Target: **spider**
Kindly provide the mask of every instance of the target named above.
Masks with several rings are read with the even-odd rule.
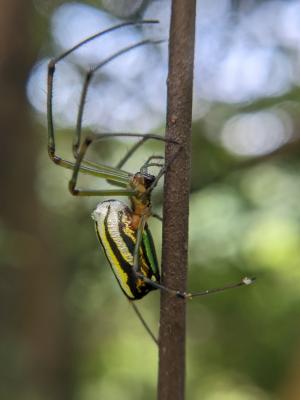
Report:
[[[162,220],[160,216],[154,213],[151,208],[151,194],[168,167],[162,156],[150,156],[142,166],[138,172],[132,174],[122,169],[124,165],[140,146],[149,140],[168,142],[162,136],[154,134],[118,133],[102,133],[94,134],[82,140],[82,123],[85,101],[90,83],[95,73],[102,67],[118,57],[141,46],[160,43],[162,41],[146,40],[141,41],[122,49],[94,66],[86,73],[80,100],[77,118],[77,124],[73,141],[73,161],[64,160],[56,153],[55,140],[55,133],[53,121],[53,82],[56,64],[80,47],[96,38],[130,25],[159,23],[155,20],[144,20],[135,22],[131,21],[118,24],[87,38],[60,55],[52,59],[48,65],[47,109],[48,129],[48,153],[51,160],[57,165],[72,170],[72,174],[69,184],[69,190],[73,196],[124,196],[129,197],[131,206],[114,199],[106,200],[98,204],[92,215],[94,222],[97,236],[119,285],[125,295],[129,300],[140,320],[157,345],[158,341],[150,329],[133,301],[143,298],[151,291],[157,289],[166,291],[179,298],[186,299],[222,291],[228,289],[251,284],[255,279],[243,278],[240,282],[215,289],[192,293],[186,293],[161,285],[159,268],[153,239],[147,221],[150,215]],[[115,167],[89,161],[85,157],[87,150],[92,143],[98,142],[108,137],[134,137],[139,139],[128,151]],[[79,173],[90,175],[103,179],[118,188],[110,190],[87,190],[76,187]],[[177,146],[177,151],[170,163],[174,160],[181,149],[180,144],[175,141],[167,140]],[[158,167],[160,172],[155,176],[149,173],[149,167]]]

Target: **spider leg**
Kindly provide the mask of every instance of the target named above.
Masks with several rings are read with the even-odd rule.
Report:
[[[105,178],[110,177],[110,179],[116,179],[124,184],[128,182],[131,174],[125,172],[120,170],[121,171],[116,170],[109,173],[110,169],[108,172],[109,167],[102,165],[94,163],[87,162],[83,161],[85,165],[80,165],[79,170],[81,173],[97,177]],[[56,164],[64,168],[69,169],[73,171],[74,167],[75,167],[76,163],[69,161],[63,159],[56,155],[52,159],[55,164]]]
[[[147,161],[143,164],[142,168],[146,168],[150,163],[153,160],[164,160],[165,158],[164,156],[152,155],[146,160]],[[159,164],[160,166],[162,165],[160,164]]]
[[[230,284],[224,286],[219,288],[215,288],[197,292],[186,293],[177,291],[176,296],[180,298],[186,298],[191,299],[194,297],[204,296],[221,292],[231,289],[237,288],[243,286],[248,286],[252,284],[256,281],[255,277],[250,278],[248,277],[243,277],[239,282]]]
[[[118,29],[131,25],[158,23],[160,21],[154,20],[143,20],[141,21],[130,21],[113,26],[106,30],[97,33],[91,36],[80,42],[67,51],[57,57],[50,60],[48,66],[47,89],[47,109],[48,131],[48,152],[51,159],[56,163],[55,142],[55,133],[53,119],[53,82],[56,65],[57,63],[82,46],[87,43],[101,36]],[[77,132],[77,137],[79,134],[79,141],[78,138],[74,140],[75,143],[78,142],[77,148],[78,150],[80,139],[80,133]],[[58,165],[64,166],[62,163]]]
[[[82,124],[84,108],[86,101],[87,93],[92,79],[96,71],[97,71],[102,67],[123,54],[139,47],[150,44],[158,44],[164,42],[161,40],[156,41],[152,40],[143,40],[120,50],[112,55],[101,62],[92,67],[86,74],[81,94],[78,113],[77,118],[76,130],[76,134],[74,138],[73,147],[73,153],[75,158],[77,157],[79,146],[80,146],[82,129]]]
[[[257,278],[252,278],[244,277],[238,283],[229,284],[219,288],[215,288],[197,292],[183,292],[173,289],[167,287],[160,283],[155,282],[150,279],[142,274],[138,272],[139,262],[139,249],[141,244],[143,231],[146,221],[147,217],[145,214],[141,219],[137,232],[137,236],[134,251],[134,265],[133,267],[135,275],[154,288],[162,290],[176,297],[183,299],[192,299],[193,297],[197,297],[204,296],[221,292],[231,289],[237,288],[243,286],[247,286],[253,284]]]
[[[78,171],[111,180],[116,185],[126,188],[131,175],[123,171],[102,165],[86,161],[81,160],[77,163],[73,163],[63,159],[56,154],[55,143],[55,133],[53,119],[53,82],[56,65],[58,62],[83,45],[99,36],[120,28],[130,25],[149,23],[156,23],[159,21],[151,20],[145,20],[143,21],[122,23],[87,38],[59,56],[51,60],[48,65],[48,80],[47,103],[48,129],[48,152],[50,157],[53,162],[62,167],[70,169],[75,168],[75,174],[73,171],[73,176],[69,185],[71,193],[75,195],[89,196],[102,195],[122,195],[126,196],[134,194],[129,190],[89,190],[85,191],[75,189],[74,180],[76,184]],[[158,41],[145,40],[127,47],[114,54],[95,66],[87,73],[81,97],[77,121],[77,127],[73,144],[73,152],[76,160],[81,138],[82,118],[86,96],[90,81],[94,73],[100,68],[117,57],[137,47],[148,44],[162,42]],[[85,146],[83,146],[83,155],[84,151]]]
[[[156,213],[152,213],[151,211],[151,216],[157,219],[162,222],[163,221],[163,217],[160,215]]]
[[[152,139],[165,142],[170,142],[170,140],[163,137],[159,135],[151,134],[142,134],[141,136],[142,138],[129,149],[122,159],[121,159],[117,165],[118,168],[122,168],[122,167],[128,160],[147,140]],[[172,140],[171,142],[175,144],[177,144],[177,142]]]
[[[145,196],[149,195],[152,191],[157,185],[159,181],[169,167],[175,160],[176,158],[182,150],[182,146],[177,142],[176,144],[180,147],[175,152],[168,162],[161,166],[161,168],[154,181],[153,182],[145,192],[144,194]]]
[[[148,284],[156,288],[164,291],[176,297],[183,299],[191,299],[197,297],[204,296],[221,292],[231,289],[234,289],[243,286],[248,286],[252,284],[256,281],[256,278],[252,278],[246,277],[243,278],[238,282],[226,285],[222,287],[218,288],[209,289],[197,292],[183,292],[173,289],[171,289],[161,284],[154,282],[148,278],[141,274],[137,274],[138,277],[142,279]]]
[[[110,195],[114,196],[132,196],[135,192],[128,188],[128,184],[131,176],[131,174],[117,168],[107,166],[86,160],[84,158],[88,148],[93,142],[99,141],[110,136],[121,136],[140,137],[142,134],[111,133],[113,134],[104,133],[102,134],[94,134],[93,137],[87,137],[81,145],[79,153],[74,163],[69,163],[69,168],[73,170],[73,174],[69,183],[69,189],[72,195],[79,196],[106,196]],[[84,190],[76,188],[79,172],[85,172],[86,169],[90,169],[93,168],[97,171],[97,176],[104,178],[110,183],[123,188],[123,190]],[[148,134],[146,139],[155,139],[165,141],[160,135]],[[61,160],[61,163],[66,163],[66,160]],[[85,165],[81,166],[83,162]]]
[[[88,42],[100,36],[128,25],[150,23],[156,23],[159,21],[151,20],[146,20],[135,22],[129,22],[117,25],[87,38],[59,56],[51,60],[48,65],[48,85],[47,98],[48,132],[48,153],[53,162],[63,167],[71,169],[74,164],[62,159],[56,154],[53,115],[53,82],[56,65],[57,63]],[[75,136],[73,142],[73,154],[76,160],[78,154],[81,139],[83,114],[88,90],[91,80],[95,72],[111,61],[125,53],[143,45],[161,43],[162,41],[143,40],[135,44],[122,49],[93,67],[87,72],[82,90],[77,118]],[[158,135],[146,134],[147,135],[137,134],[130,134],[122,133],[120,134],[109,134],[111,136],[131,136],[142,137],[141,141],[135,144],[117,165],[119,169],[143,143],[150,138],[158,140],[167,141]],[[76,191],[75,188],[72,188],[72,182],[70,185],[72,194],[89,195],[101,195],[101,191]],[[90,173],[90,169],[82,165],[80,161],[78,171],[86,173]],[[86,160],[85,164],[99,169],[103,172],[104,166],[98,166]],[[119,180],[111,179],[109,175],[106,179],[120,187]],[[101,134],[98,138],[104,138],[107,134]],[[111,192],[117,194],[118,192]]]
[[[159,156],[153,155],[151,156],[150,156],[142,166],[140,169],[140,172],[143,173],[148,173],[148,168],[151,167],[159,167],[161,168],[164,164],[165,163],[158,162],[154,162],[151,160],[161,160],[161,161],[165,159],[163,156]]]
[[[133,256],[133,270],[136,277],[141,279],[143,280],[151,286],[157,289],[165,290],[172,293],[172,294],[176,295],[177,293],[176,291],[169,289],[165,287],[159,283],[153,281],[142,274],[138,272],[139,266],[139,251],[141,244],[143,231],[147,220],[148,216],[144,215],[141,218],[137,231],[136,241]]]
[[[137,234],[135,246],[133,256],[134,263],[133,264],[133,269],[136,275],[137,274],[138,276],[139,260],[139,250],[141,245],[142,237],[143,232],[145,227],[146,221],[148,217],[147,215],[142,215],[141,219],[140,220],[139,225],[137,230]]]
[[[142,274],[138,272],[139,266],[139,249],[141,245],[143,231],[148,217],[147,215],[142,215],[137,232],[136,241],[134,251],[134,258],[133,269],[136,276],[154,288],[162,290],[176,297],[183,299],[191,299],[194,297],[205,296],[211,294],[221,292],[230,289],[237,288],[242,286],[249,285],[255,282],[255,278],[250,278],[246,277],[236,283],[231,284],[218,288],[196,292],[183,292],[173,289],[167,287],[160,283],[155,282],[150,279]],[[168,166],[169,165],[165,165],[161,170],[161,174],[159,178],[162,176]],[[176,152],[171,160],[172,163],[179,152]]]
[[[134,190],[128,188],[129,179],[130,175],[124,176],[120,174],[124,171],[110,167],[98,165],[98,173],[102,178],[109,179],[113,181],[118,183],[123,189],[108,190],[88,190],[80,189],[76,187],[77,182],[79,173],[81,170],[81,163],[84,162],[83,159],[87,150],[89,146],[93,140],[92,138],[86,138],[82,144],[79,152],[73,167],[73,171],[72,176],[69,182],[69,190],[73,196],[109,196],[107,195],[115,196],[131,196],[135,193]]]
[[[145,320],[134,302],[129,300],[130,303],[133,308],[133,309],[137,316],[140,321],[146,330],[157,346],[159,345],[158,339],[156,337]]]
[[[117,133],[113,132],[111,133],[94,133],[91,137],[93,143],[96,143],[102,140],[113,137],[123,137],[138,138],[142,138],[138,142],[133,145],[125,155],[118,163],[115,167],[105,167],[115,170],[120,170],[123,166],[139,147],[149,140],[154,140],[176,144],[179,144],[174,140],[167,139],[157,134],[145,133],[147,134],[139,133],[127,133],[121,132]],[[92,166],[99,166],[99,164],[85,160],[84,162]],[[108,183],[118,186],[118,183],[112,180],[108,179],[107,180]],[[154,158],[162,159],[165,157],[159,156],[151,156],[147,161]],[[161,167],[161,164],[157,165],[157,166]]]
[[[131,157],[143,144],[149,140],[154,140],[176,144],[178,145],[178,141],[167,139],[157,134],[145,133],[147,134],[135,133],[111,133],[107,134],[96,134],[95,141],[98,141],[105,137],[137,137],[142,138],[134,144],[126,153],[121,159],[116,166],[116,168],[122,168],[123,166]],[[161,156],[151,156],[141,168],[141,173],[144,167],[150,160],[154,158],[159,159],[165,159]],[[112,180],[106,180],[111,184],[115,184]],[[161,164],[155,166],[161,167]]]
[[[78,150],[81,142],[82,122],[85,103],[88,90],[91,80],[95,72],[108,63],[123,54],[138,47],[149,44],[155,44],[163,42],[159,41],[144,40],[122,49],[100,63],[96,65],[87,72],[83,86],[80,101],[77,119],[76,133],[73,144],[73,153],[76,160],[79,156]],[[82,158],[76,165],[76,171],[74,171],[73,176],[68,187],[73,195],[89,196],[104,195],[108,193],[118,195],[120,191],[109,191],[80,190],[75,188],[76,182],[83,158],[86,149],[91,142],[90,140],[83,143],[82,152]],[[104,133],[100,134],[94,134],[92,142],[101,140],[109,136],[120,137],[141,137],[145,140],[152,138],[158,140],[165,141],[167,140],[158,135],[152,134],[147,134],[144,139],[144,135],[140,134],[118,133]],[[105,179],[116,186],[122,186],[122,182],[110,175],[106,175]],[[132,195],[134,191],[121,191],[121,195]],[[120,167],[116,166],[115,171],[119,170]],[[135,148],[136,150],[139,146],[138,144]],[[88,165],[91,162],[87,161]],[[121,161],[122,166],[124,162]]]

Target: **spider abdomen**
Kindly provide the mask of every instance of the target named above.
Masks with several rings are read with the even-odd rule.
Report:
[[[136,273],[141,274],[154,282],[160,283],[160,277],[156,253],[151,233],[146,223],[142,236],[141,245],[139,251],[139,262],[137,271],[134,270],[134,252],[136,241],[137,231],[133,228],[132,223],[134,215],[133,211],[125,204],[116,200],[108,200],[98,204],[96,210],[92,213],[92,217],[95,221],[96,233],[115,276],[122,290],[127,297],[132,300],[143,298],[149,291],[156,289],[154,287],[143,281],[143,279],[138,277]]]

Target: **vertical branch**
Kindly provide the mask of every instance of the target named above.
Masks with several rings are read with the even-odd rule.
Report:
[[[164,199],[163,249],[162,260],[162,283],[168,287],[184,291],[186,290],[187,267],[188,233],[189,194],[190,180],[189,176],[190,168],[190,154],[192,106],[193,72],[196,1],[192,0],[185,1],[179,0],[172,0],[172,8],[169,51],[169,65],[167,111],[167,126],[166,137],[174,139],[182,144],[182,149],[167,171],[165,176]],[[165,292],[161,292],[161,307],[160,328],[158,400],[183,400],[185,388],[185,301],[171,296]],[[178,147],[168,143],[166,147],[166,163],[171,159]]]

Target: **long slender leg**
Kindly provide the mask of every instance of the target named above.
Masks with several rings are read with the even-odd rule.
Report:
[[[142,139],[133,145],[128,151],[125,155],[119,162],[116,167],[118,168],[122,168],[122,167],[128,160],[138,149],[140,147],[148,140],[151,139],[153,139],[166,142],[168,141],[169,143],[169,140],[164,137],[163,137],[156,135],[155,134],[155,138],[152,134],[144,134]],[[177,142],[173,141],[174,144],[177,144]]]
[[[248,286],[252,284],[256,281],[255,277],[250,278],[248,277],[244,277],[239,282],[227,285],[219,288],[215,288],[202,291],[189,293],[185,293],[177,292],[176,295],[177,297],[193,299],[191,298],[195,297],[204,296],[208,295],[225,291],[229,289],[232,289],[237,288],[243,286]]]
[[[111,172],[106,171],[105,169],[101,172],[101,176],[106,179],[112,179],[119,183],[124,189],[116,190],[118,189],[112,190],[83,190],[76,188],[76,185],[78,177],[79,171],[81,171],[81,164],[83,160],[85,154],[89,146],[92,142],[92,138],[86,138],[82,144],[75,163],[73,167],[73,173],[71,178],[69,182],[69,189],[72,195],[79,196],[100,196],[105,195],[103,196],[111,195],[132,196],[135,192],[131,189],[127,188],[129,183],[128,179],[122,178],[118,176],[114,176]]]
[[[136,242],[134,250],[134,260],[133,269],[137,277],[144,280],[149,285],[158,289],[163,290],[177,297],[184,299],[191,299],[195,297],[203,296],[224,291],[230,289],[236,288],[247,285],[250,285],[254,283],[256,279],[252,278],[244,277],[241,281],[218,288],[196,292],[189,293],[183,292],[173,289],[167,287],[159,283],[153,281],[142,274],[138,272],[139,262],[139,249],[141,244],[142,238],[142,234],[145,226],[146,220],[149,217],[146,215],[142,215],[139,226],[137,232]],[[178,152],[177,151],[171,161],[172,163]],[[165,172],[167,166],[165,166],[163,171],[161,175]]]
[[[157,134],[145,133],[97,133],[93,133],[93,141],[94,143],[98,142],[103,139],[111,137],[137,137],[142,138],[132,146],[118,163],[115,168],[120,169],[138,149],[140,147],[147,141],[151,139],[154,140],[171,143],[178,145],[178,141],[167,139]],[[148,160],[144,164],[141,168],[141,173],[146,167],[144,166],[154,166],[161,167],[161,164],[155,164],[147,165],[151,159],[164,159],[164,156],[150,156]],[[107,178],[107,182],[116,186],[118,186],[118,183],[112,180],[108,179]],[[97,166],[96,162],[90,164]]]
[[[84,82],[81,95],[77,119],[76,131],[76,135],[74,139],[73,146],[73,151],[75,158],[76,158],[81,140],[82,122],[85,103],[88,90],[91,81],[93,77],[95,72],[99,70],[102,67],[123,54],[139,47],[150,44],[158,44],[164,42],[161,40],[154,41],[150,40],[144,40],[132,45],[127,47],[117,52],[110,57],[106,59],[98,64],[92,67],[87,73]]]
[[[85,155],[88,148],[92,142],[98,141],[108,136],[108,134],[99,134],[101,135],[96,135],[92,138],[86,138],[82,144],[79,152],[75,162],[72,166],[73,172],[71,179],[69,183],[69,189],[72,194],[78,196],[85,196],[120,195],[129,196],[134,194],[134,191],[129,189],[123,190],[83,190],[76,188],[76,185],[79,173],[82,169],[81,163],[82,163]],[[120,172],[116,168],[98,165],[98,164],[85,161],[86,163],[97,166],[98,170],[98,175],[108,180],[124,188],[127,188],[129,180],[129,176],[127,174],[125,177],[119,176]],[[112,136],[123,136],[140,137],[142,134],[133,134],[113,133]],[[151,139],[155,139],[165,141],[162,137],[152,134],[148,134],[147,138]]]
[[[51,60],[48,66],[48,80],[47,103],[48,127],[48,152],[50,157],[53,162],[62,167],[70,169],[74,168],[75,164],[63,159],[56,154],[53,118],[53,81],[56,64],[58,62],[86,43],[104,34],[116,29],[129,25],[136,24],[135,22],[129,22],[127,23],[119,24],[105,31],[100,32],[86,39],[58,57]],[[82,114],[84,106],[87,89],[91,78],[94,72],[104,65],[111,61],[115,58],[126,52],[143,45],[153,43],[157,43],[160,41],[155,41],[145,40],[128,47],[114,54],[110,57],[94,67],[87,75],[86,83],[87,81],[86,89],[84,89],[85,95],[82,96],[82,100],[80,104],[78,122],[79,120],[79,129],[76,130],[76,135],[74,140],[75,148],[73,145],[73,150],[75,157],[77,157],[79,142],[80,144]],[[107,167],[85,162],[89,165],[79,165],[78,171],[88,174],[113,180],[118,186],[123,186],[122,183],[128,182],[128,177],[120,177],[121,172],[116,172],[105,173]],[[113,195],[129,195],[133,192],[117,191],[78,191],[74,190],[74,195],[104,195],[108,194]],[[139,23],[154,23],[159,22],[153,20],[136,22]]]
[[[73,169],[73,174],[69,184],[69,189],[72,194],[78,196],[85,196],[120,195],[129,196],[135,193],[133,190],[128,189],[126,191],[122,190],[81,190],[76,188],[77,181],[79,172],[85,172],[86,169],[94,168],[98,172],[94,174],[106,179],[108,182],[120,187],[127,188],[130,178],[133,175],[115,167],[111,167],[95,163],[84,159],[86,153],[88,148],[91,144],[107,138],[108,136],[117,137],[144,137],[144,135],[135,133],[104,133],[102,134],[95,134],[91,137],[87,137],[82,144],[75,163],[71,163],[60,159],[60,163],[68,163],[69,169]],[[155,134],[147,134],[146,140],[153,139],[166,142],[165,138]],[[82,163],[84,163],[88,166],[83,166]],[[56,159],[60,157],[55,156]]]
[[[48,152],[51,159],[55,162],[56,153],[55,152],[55,138],[54,134],[53,113],[53,81],[56,65],[57,63],[82,46],[96,38],[118,29],[131,25],[146,24],[158,23],[160,21],[154,20],[143,20],[141,21],[130,21],[116,25],[106,30],[97,33],[87,38],[59,56],[49,61],[48,67],[47,90],[47,108],[48,130]],[[62,164],[59,165],[63,166]]]
[[[92,142],[89,143],[96,143],[102,140],[113,137],[121,137],[142,138],[138,142],[134,144],[116,166],[117,167],[111,167],[100,165],[94,162],[89,161],[85,159],[83,162],[89,165],[103,169],[104,168],[108,169],[111,171],[118,171],[119,174],[122,170],[120,170],[123,166],[139,147],[149,140],[154,140],[176,144],[179,144],[174,140],[170,140],[157,134],[145,133],[147,134],[137,133],[93,133],[93,135],[88,139]],[[107,179],[108,183],[118,186],[118,183],[112,179]],[[147,160],[154,158],[160,159],[164,157],[161,156],[152,156]],[[156,165],[160,167],[162,165]]]
[[[151,216],[157,219],[162,222],[163,221],[163,217],[160,215],[156,213],[152,212],[151,211]]]
[[[142,274],[138,272],[139,262],[139,250],[141,243],[142,239],[142,235],[146,221],[147,217],[145,214],[141,219],[137,232],[137,236],[134,251],[134,261],[133,268],[134,272],[138,278],[142,279],[151,286],[156,288],[167,292],[179,298],[186,299],[191,299],[194,297],[204,296],[224,291],[230,289],[238,288],[238,287],[250,285],[254,283],[256,279],[252,278],[245,277],[241,280],[239,282],[223,286],[224,287],[217,288],[196,292],[183,292],[173,289],[167,287],[159,283],[153,281]]]
[[[181,292],[177,290],[169,288],[159,283],[153,281],[146,277],[142,274],[138,273],[139,254],[139,250],[141,243],[143,230],[146,222],[147,216],[143,216],[141,219],[139,227],[138,226],[137,237],[134,252],[134,270],[137,276],[142,279],[148,284],[158,289],[163,290],[177,297],[185,299],[191,299],[194,297],[206,296],[207,295],[225,291],[225,290],[232,289],[253,284],[257,278],[252,278],[246,277],[242,278],[239,282],[223,286],[224,287],[210,289],[197,292]],[[160,220],[159,216],[151,214],[156,217]]]
[[[151,160],[159,160],[164,161],[164,156],[151,155],[144,163],[140,169],[141,172],[147,172],[147,171],[150,166],[156,166],[160,167],[164,166],[164,164],[160,162],[161,163],[157,162],[156,163]]]
[[[139,226],[137,232],[136,240],[133,257],[134,260],[133,265],[133,272],[135,273],[136,277],[142,279],[146,283],[151,286],[157,289],[165,291],[178,298],[183,299],[191,299],[194,297],[204,296],[215,293],[221,292],[226,290],[240,287],[246,285],[252,284],[255,280],[255,278],[250,278],[244,277],[240,282],[223,286],[225,287],[211,289],[198,292],[188,293],[175,290],[167,287],[159,283],[153,281],[147,277],[142,274],[138,272],[139,266],[139,251],[141,244],[143,231],[145,226],[146,221],[148,216],[145,215],[141,217]],[[140,321],[156,344],[158,345],[158,341],[146,322],[141,314],[135,305],[132,301],[131,303]]]
[[[83,144],[84,152],[82,156],[83,157],[85,153],[87,148],[92,142],[95,143],[108,137],[141,137],[142,139],[135,144],[120,161],[115,168],[113,167],[108,167],[103,165],[88,161],[83,161],[86,163],[96,167],[100,169],[109,169],[110,171],[114,171],[118,173],[123,170],[119,170],[135,151],[146,141],[150,139],[176,144],[176,145],[180,146],[178,150],[174,155],[170,162],[162,167],[160,171],[152,185],[146,190],[146,195],[154,189],[157,184],[159,180],[163,175],[170,164],[174,161],[182,147],[174,140],[168,140],[160,135],[154,134],[127,133],[94,133],[92,137],[86,139],[86,143]],[[112,174],[106,178],[109,183],[119,186],[121,186],[116,179],[114,181]],[[81,165],[82,158],[78,164],[80,172],[84,172]],[[161,156],[151,156],[147,161],[153,158],[162,159],[164,158]],[[78,192],[77,194],[81,195],[85,195],[84,192]],[[85,194],[88,195],[97,195],[95,194]],[[74,194],[71,189],[70,189],[72,194]],[[77,174],[75,179],[77,181]],[[75,166],[72,163],[73,167],[71,169]],[[145,166],[146,162],[142,168]]]
[[[143,215],[140,220],[140,222],[137,231],[137,235],[136,240],[133,257],[134,262],[133,267],[134,271],[137,275],[138,272],[139,264],[139,250],[141,245],[142,237],[142,236],[146,222],[146,219],[149,217],[145,215]]]
[[[139,310],[134,302],[129,300],[130,303],[138,318],[148,333],[155,343],[157,345],[159,344],[158,340],[143,317]]]
[[[109,171],[107,167],[103,165],[97,164],[91,165],[94,163],[87,163],[87,165],[80,165],[79,170],[82,173],[93,176],[108,179],[108,178],[116,180],[124,184],[122,186],[128,183],[131,174],[116,170],[114,171]],[[58,165],[67,169],[73,170],[76,164],[76,163],[65,160],[55,155],[53,159],[54,163]]]
[[[180,144],[176,143],[179,147],[178,149],[171,158],[168,163],[164,164],[161,168],[155,179],[148,189],[147,189],[143,195],[145,197],[149,196],[149,193],[153,192],[152,191],[157,185],[159,181],[166,171],[167,169],[174,161],[179,154],[179,153],[182,149],[182,147]]]
[[[118,163],[115,168],[118,169],[122,168],[123,166],[137,149],[147,141],[151,139],[159,141],[166,143],[172,143],[176,145],[180,144],[176,141],[171,139],[167,139],[159,134],[145,133],[134,133],[114,132],[109,133],[93,133],[90,138],[94,144],[104,139],[114,137],[119,137],[142,138],[138,142],[133,145],[125,155]],[[152,156],[149,158],[160,158],[164,156]]]
[[[176,297],[183,299],[191,299],[197,297],[204,296],[221,292],[231,289],[237,288],[243,286],[248,286],[252,284],[256,281],[256,278],[252,278],[246,277],[242,278],[239,282],[234,283],[223,286],[224,287],[210,289],[197,292],[181,292],[177,290],[169,288],[161,284],[152,281],[146,277],[141,274],[137,274],[138,277],[142,279],[151,286],[156,288],[167,292]]]

